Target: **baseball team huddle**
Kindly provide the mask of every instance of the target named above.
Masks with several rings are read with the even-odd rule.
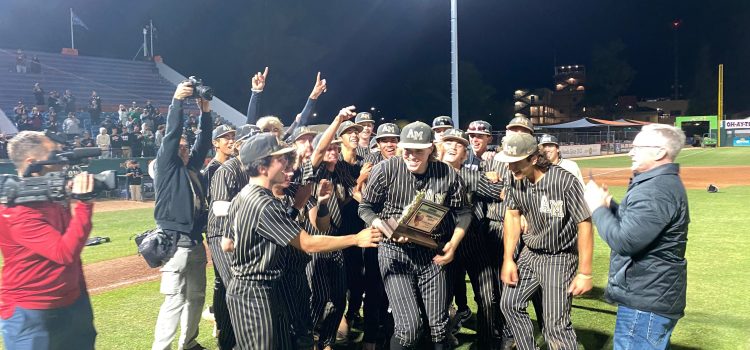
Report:
[[[322,133],[305,127],[319,96],[328,88],[319,75],[302,112],[287,130],[276,116],[256,118],[268,71],[254,75],[246,125],[201,129],[192,148],[182,136],[183,103],[193,94],[189,83],[179,84],[167,117],[167,132],[152,169],[156,191],[155,216],[158,226],[179,236],[176,254],[162,266],[161,292],[166,296],[157,321],[153,349],[168,349],[180,327],[180,349],[203,349],[196,341],[205,296],[207,259],[203,233],[215,268],[214,295],[210,308],[220,349],[331,349],[339,341],[347,341],[353,324],[363,331],[363,349],[451,348],[458,343],[454,336],[471,316],[464,277],[468,274],[476,304],[476,344],[479,349],[538,349],[533,323],[526,309],[532,301],[539,329],[549,349],[577,349],[578,343],[571,319],[572,299],[593,289],[593,225],[612,250],[606,298],[619,306],[613,341],[615,349],[666,348],[675,325],[684,312],[686,283],[687,199],[674,161],[685,139],[681,131],[668,125],[646,125],[633,142],[633,178],[623,201],[616,203],[604,184],[584,180],[576,163],[562,158],[556,137],[536,134],[530,120],[518,116],[508,123],[499,146],[493,146],[493,125],[481,120],[471,121],[464,132],[447,117],[436,117],[430,125],[416,121],[401,128],[393,123],[376,124],[369,112],[356,112],[354,105],[341,109]],[[430,229],[421,233],[433,246],[403,232],[403,220],[417,202],[432,203],[446,213],[433,222],[423,214],[413,217],[422,225],[429,221]],[[201,101],[201,126],[212,125],[208,101]],[[216,156],[204,167],[204,158],[213,145]]]

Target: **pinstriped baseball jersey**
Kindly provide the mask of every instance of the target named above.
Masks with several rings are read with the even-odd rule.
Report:
[[[578,229],[577,224],[589,218],[591,215],[584,201],[582,186],[575,176],[560,167],[552,165],[542,178],[535,185],[527,179],[516,181],[508,199],[507,210],[519,210],[526,218],[529,224],[529,231],[522,236],[525,245],[535,251],[550,254],[556,254],[562,252],[573,252],[577,250],[576,246]]]
[[[357,146],[356,148],[356,152],[359,157],[363,159],[367,157],[368,154],[370,154],[370,151],[368,147]]]
[[[513,185],[515,181],[506,163],[499,162],[494,160],[491,160],[484,163],[483,171],[493,171],[497,172],[499,180],[506,192],[505,198],[508,198],[508,193],[512,191]],[[495,202],[488,203],[487,212],[487,218],[494,221],[503,221],[504,218],[506,202],[504,201],[497,201]]]
[[[206,197],[207,203],[211,204],[211,194],[210,187],[212,179],[215,173],[219,168],[223,164],[214,158],[204,167],[204,168],[201,172],[203,179],[203,184],[206,189]]]
[[[373,165],[373,166],[379,163],[385,159],[381,152],[376,152],[374,153],[370,153],[366,156],[364,158],[364,163],[369,163]]]
[[[313,195],[308,203],[308,210],[317,205],[317,198],[316,198],[318,183],[321,179],[326,179],[330,181],[333,186],[333,192],[331,197],[328,202],[328,206],[331,217],[331,228],[326,232],[320,232],[311,225],[306,225],[306,230],[309,228],[308,232],[313,235],[318,235],[322,234],[329,235],[334,235],[338,234],[338,229],[342,227],[342,221],[341,206],[352,199],[353,190],[356,185],[356,181],[351,175],[353,166],[343,161],[338,161],[333,171],[328,171],[324,162],[320,165],[315,173],[315,181],[313,181],[313,187],[312,191]]]
[[[287,266],[291,269],[295,269],[300,271],[304,271],[306,265],[311,259],[310,255],[292,246],[287,246],[288,254]],[[291,184],[290,186],[284,189],[284,196],[280,199],[285,208],[293,207],[295,201],[295,197],[298,190],[299,186],[295,184]],[[308,210],[305,206],[296,218],[290,218],[303,226],[308,217]]]
[[[360,215],[367,225],[371,225],[376,218],[386,219],[392,217],[396,219],[400,218],[404,211],[404,208],[410,204],[419,190],[425,190],[425,200],[433,202],[457,210],[468,206],[465,187],[457,172],[446,164],[438,161],[429,161],[425,174],[415,174],[409,171],[402,157],[393,157],[378,164],[372,169],[359,211]],[[439,242],[444,242],[449,240],[455,226],[455,215],[447,215],[433,232],[432,238]],[[382,205],[382,210],[378,213],[374,213],[374,208],[378,208]]]
[[[258,281],[276,281],[281,275],[286,263],[287,253],[284,248],[301,232],[300,225],[288,217],[282,202],[275,198],[270,190],[253,184],[249,184],[243,188],[231,204],[228,217],[235,242],[235,248],[231,267],[235,279]]]
[[[471,205],[475,220],[480,220],[484,218],[486,212],[487,204],[495,201],[499,201],[501,191],[503,186],[500,182],[492,184],[482,171],[474,171],[462,166],[458,171],[466,187],[468,201]]]
[[[241,161],[237,158],[233,158],[228,160],[217,169],[211,181],[211,188],[210,186],[211,198],[208,219],[207,237],[212,237],[224,235],[231,239],[228,221],[225,217],[217,217],[214,212],[213,207],[215,202],[230,202],[242,189],[249,181],[247,173],[242,170]]]

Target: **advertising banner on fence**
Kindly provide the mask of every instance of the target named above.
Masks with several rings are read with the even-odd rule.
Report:
[[[575,158],[582,157],[597,156],[601,155],[601,144],[590,144],[588,145],[566,145],[560,146],[560,152],[564,158]]]
[[[750,147],[750,138],[746,137],[734,137],[733,142],[733,146],[748,147]]]
[[[725,129],[750,129],[750,120],[746,119],[742,120],[726,120],[724,121],[724,125]]]

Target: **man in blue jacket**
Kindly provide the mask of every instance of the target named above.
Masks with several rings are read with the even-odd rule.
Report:
[[[206,190],[201,180],[200,171],[211,146],[212,120],[209,101],[198,98],[198,105],[202,112],[198,126],[200,130],[192,149],[183,135],[184,116],[183,105],[188,98],[192,96],[194,88],[188,81],[178,85],[168,111],[165,135],[156,157],[156,174],[155,179],[156,199],[154,215],[158,227],[171,236],[178,238],[176,254],[161,268],[162,275],[160,291],[165,295],[165,300],[161,307],[155,329],[155,338],[151,349],[158,350],[170,349],[179,324],[181,328],[178,344],[179,349],[205,349],[196,341],[198,334],[198,327],[205,297],[207,260],[202,235],[206,224],[207,216]]]
[[[632,159],[632,169],[635,174],[621,203],[614,202],[606,189],[591,181],[586,185],[585,198],[593,214],[593,219],[600,235],[612,250],[608,282],[605,297],[618,305],[614,337],[614,349],[665,349],[669,347],[669,339],[678,320],[683,316],[686,303],[687,265],[685,258],[689,219],[688,201],[684,186],[679,176],[679,166],[674,161],[685,142],[685,135],[680,129],[661,124],[645,125],[634,140],[629,154]]]

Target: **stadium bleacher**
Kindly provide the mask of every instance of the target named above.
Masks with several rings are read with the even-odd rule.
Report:
[[[67,89],[71,90],[77,99],[77,109],[83,109],[87,107],[91,91],[95,90],[102,99],[104,111],[114,111],[120,103],[129,106],[129,102],[136,101],[140,107],[149,99],[164,112],[171,101],[175,86],[161,77],[153,62],[135,61],[94,57],[65,55],[33,51],[24,51],[28,59],[37,56],[42,64],[42,74],[29,73],[23,74],[16,73],[15,65],[16,49],[0,49],[0,108],[9,113],[21,98],[27,106],[32,106],[35,100],[32,91],[34,83],[39,82],[45,91],[45,97],[51,91],[56,90],[62,94]]]

